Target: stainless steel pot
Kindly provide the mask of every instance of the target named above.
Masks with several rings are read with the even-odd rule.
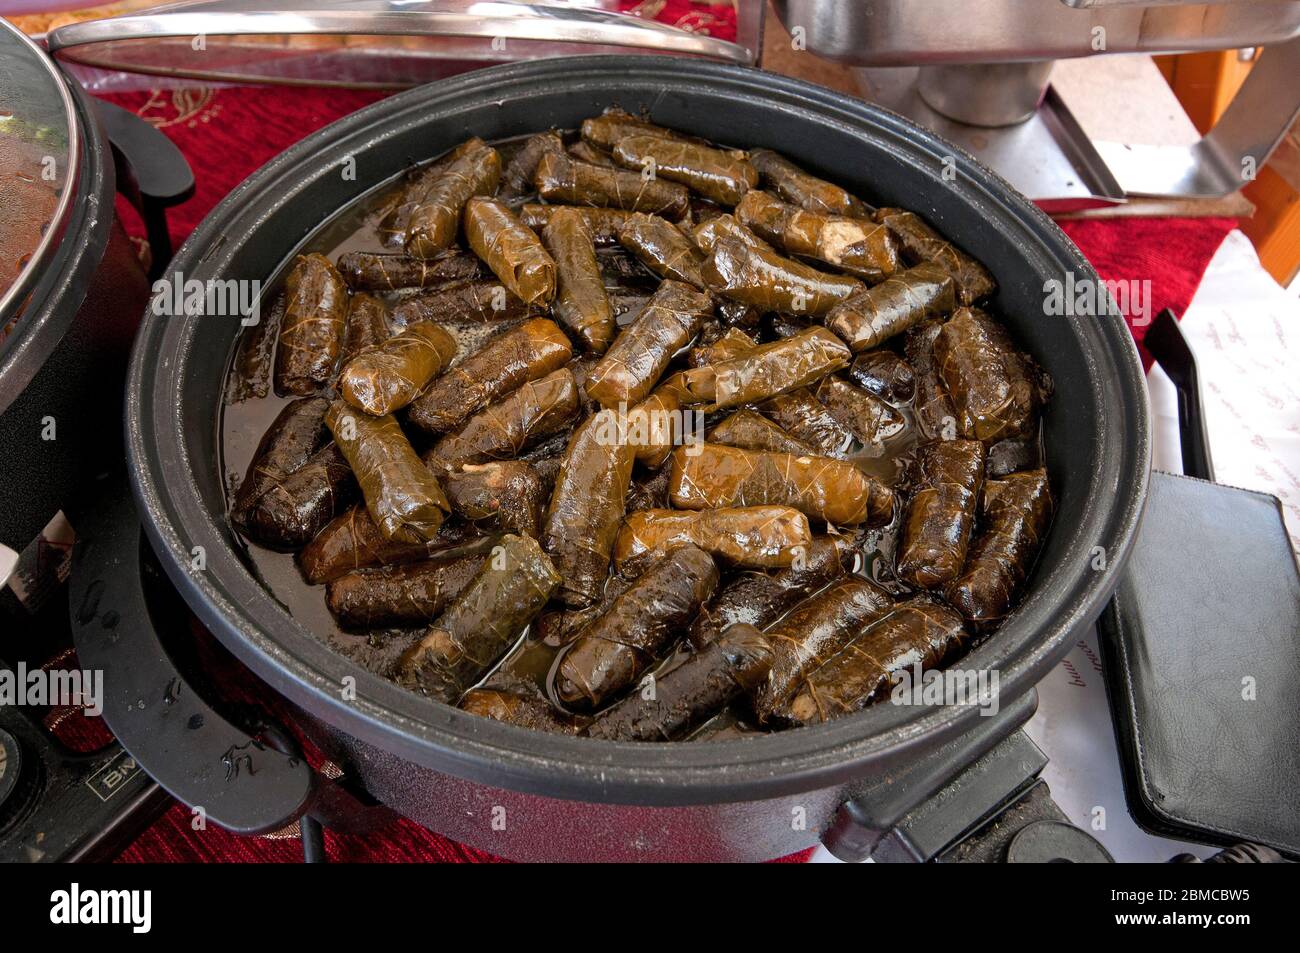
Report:
[[[141,122],[124,122],[115,108],[87,98],[38,47],[7,22],[0,20],[0,58],[6,72],[0,91],[0,143],[6,183],[0,229],[0,379],[0,617],[35,609],[66,568],[50,557],[71,530],[55,518],[68,507],[90,470],[85,461],[121,458],[113,408],[122,389],[127,354],[148,291],[145,270],[115,214],[113,202],[120,187],[154,223],[162,221],[161,206],[184,197],[191,183],[184,161],[165,138]],[[182,170],[179,179],[164,175],[161,189],[147,175],[136,179],[130,157],[138,149],[151,153],[154,166]],[[154,250],[162,261],[171,254],[167,245]],[[110,137],[105,124],[113,125],[122,135]]]
[[[652,745],[618,744],[542,734],[466,715],[362,671],[323,645],[262,586],[236,552],[225,517],[217,412],[239,320],[214,317],[165,318],[147,313],[136,341],[125,404],[130,474],[141,520],[166,574],[201,621],[272,689],[298,705],[318,727],[317,737],[379,800],[454,839],[510,857],[529,859],[764,859],[788,853],[860,821],[890,796],[872,785],[957,746],[989,747],[999,730],[970,707],[916,709],[884,705],[830,724],[741,741]],[[1023,605],[964,665],[1000,671],[1002,707],[1013,727],[1032,711],[1033,686],[1102,610],[1138,528],[1149,475],[1148,414],[1140,363],[1120,317],[1044,317],[1044,282],[1054,279],[1098,280],[1086,261],[1050,220],[966,154],[894,115],[806,83],[749,69],[676,59],[587,57],[502,66],[398,94],[310,136],[253,175],[210,214],[177,255],[170,269],[193,279],[269,279],[327,216],[402,174],[410,158],[436,156],[471,133],[493,140],[548,127],[571,127],[610,104],[647,111],[655,121],[725,142],[774,148],[876,203],[908,205],[987,263],[1000,283],[995,305],[1055,379],[1057,391],[1045,418],[1047,461],[1060,495],[1057,520]],[[149,756],[176,758],[190,740],[179,708],[170,716],[163,690],[109,674],[108,725],[165,786],[215,816],[245,795],[307,811],[315,803],[300,763],[249,750],[264,770],[197,780],[196,773],[218,774],[216,754],[184,778]],[[94,619],[113,618],[113,640],[125,637],[134,596],[104,581],[121,559],[100,556],[103,572],[83,588],[84,653],[105,637]],[[256,811],[226,810],[232,827],[258,830]],[[942,784],[942,769],[929,769],[921,784]],[[353,160],[356,178],[339,174]]]

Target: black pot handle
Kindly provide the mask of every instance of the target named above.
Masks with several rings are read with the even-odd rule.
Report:
[[[1032,690],[1009,703],[1004,703],[996,714],[980,717],[971,728],[933,752],[916,757],[882,782],[874,783],[841,805],[829,828],[822,835],[822,844],[839,859],[854,862],[873,856],[884,841],[902,825],[913,810],[959,780],[963,772],[974,770],[971,766],[988,757],[1010,738],[1019,738],[1032,747],[1032,743],[1020,730],[1037,708],[1037,692]],[[1021,778],[1022,787],[1042,768],[1039,764]]]
[[[148,276],[151,282],[161,276],[173,253],[165,210],[190,198],[194,194],[195,182],[193,173],[182,153],[168,137],[134,113],[92,96],[96,114],[110,141],[115,162],[117,188],[139,213],[144,223],[151,252],[151,263]]]
[[[258,834],[281,829],[299,818],[309,808],[316,790],[315,774],[302,758],[262,743],[227,721],[192,689],[165,650],[156,627],[189,625],[184,605],[149,552],[124,478],[117,478],[102,497],[77,520],[78,534],[69,592],[72,631],[81,666],[104,672],[103,718],[111,731],[149,775],[183,804],[204,810],[207,820],[239,834]]]
[[[1214,475],[1208,435],[1202,401],[1196,359],[1172,310],[1164,309],[1156,318],[1146,333],[1144,344],[1148,351],[1176,387],[1178,402],[1178,417],[1183,471],[1186,475],[1213,482]]]

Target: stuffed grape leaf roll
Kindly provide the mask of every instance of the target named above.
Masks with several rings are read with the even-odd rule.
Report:
[[[710,255],[719,241],[729,239],[735,240],[760,251],[775,254],[776,249],[742,224],[731,213],[714,216],[696,225],[691,231],[692,240],[704,255]]]
[[[272,548],[291,550],[304,546],[345,506],[355,498],[357,483],[348,462],[335,442],[328,442],[286,477],[270,486],[260,494],[249,510],[244,523],[245,532],[255,541]]]
[[[593,164],[613,167],[615,164],[610,153],[583,140],[579,140],[568,147],[566,152],[576,159]]]
[[[484,146],[461,155],[433,182],[411,210],[407,222],[405,248],[408,254],[422,258],[432,258],[452,244],[458,233],[463,209],[472,196],[489,196],[495,193],[499,182],[501,167],[499,154],[492,147]]]
[[[1010,609],[1018,590],[1027,578],[1049,527],[1053,506],[1046,470],[1038,470],[1011,474],[1001,479],[990,480],[984,484],[981,526],[970,547],[962,573],[947,590],[948,600],[971,622],[982,627],[1000,621]]]
[[[826,324],[857,353],[872,349],[931,315],[950,313],[955,306],[954,286],[951,277],[939,266],[926,262],[893,275],[879,284],[864,290],[835,305],[826,318]]]
[[[299,398],[286,404],[259,442],[244,479],[240,484],[232,508],[232,517],[237,526],[244,528],[247,516],[260,497],[270,488],[280,484],[292,473],[305,464],[321,445],[327,434],[323,420],[330,404],[329,400],[319,397]]]
[[[274,352],[285,311],[285,292],[273,296],[269,308],[262,302],[258,322],[241,333],[238,338],[230,372],[227,376],[224,398],[227,404],[234,404],[257,398],[264,398],[270,393],[274,375]]]
[[[796,335],[764,344],[730,359],[685,371],[682,381],[693,402],[710,404],[710,409],[720,409],[759,402],[804,387],[846,366],[851,356],[849,351],[838,338],[823,328],[812,327]]]
[[[542,511],[549,497],[548,489],[530,464],[522,460],[509,460],[477,464],[465,464],[445,476],[446,492],[454,512],[470,520],[492,520],[502,531],[538,537]]]
[[[589,737],[620,741],[678,741],[748,692],[764,678],[772,662],[771,644],[753,625],[733,625],[716,640],[680,664],[655,679],[653,684],[630,694],[598,715],[584,733]]]
[[[899,237],[905,253],[912,263],[930,261],[942,266],[953,278],[959,303],[968,305],[996,291],[996,283],[993,277],[981,263],[942,237],[919,216],[914,213],[894,208],[887,208],[876,211],[875,220],[885,225]]]
[[[894,504],[892,491],[852,464],[832,458],[748,450],[706,443],[700,446],[680,448],[673,453],[669,491],[674,508],[696,510],[766,505],[788,506],[833,525],[885,525],[891,520]]]
[[[923,448],[918,459],[919,476],[906,513],[898,555],[898,574],[903,581],[917,588],[932,589],[941,587],[955,579],[962,569],[983,485],[985,462],[985,447],[978,441],[954,440],[929,443]]]
[[[459,282],[421,293],[404,297],[392,308],[392,326],[401,329],[423,322],[434,322],[448,327],[461,328],[483,325],[492,330],[518,323],[532,314],[530,307],[499,282],[490,280]]]
[[[906,428],[906,421],[902,414],[885,401],[863,389],[833,376],[824,379],[818,387],[815,394],[818,400],[836,420],[867,446],[878,445],[899,435]]]
[[[533,190],[532,181],[541,158],[548,153],[564,154],[565,148],[561,136],[553,129],[529,137],[506,165],[502,172],[500,194],[503,199],[516,199],[526,195]]]
[[[689,366],[696,367],[719,363],[741,356],[756,349],[760,345],[748,334],[739,328],[731,327],[716,340],[691,348],[688,358]]]
[[[702,272],[704,257],[691,240],[675,225],[660,216],[634,213],[620,227],[617,234],[619,243],[630,251],[658,277],[684,282],[702,290],[706,287]]]
[[[864,628],[890,611],[894,602],[885,590],[866,579],[853,577],[836,582],[800,602],[777,624],[766,631],[773,653],[773,662],[766,679],[756,689],[752,697],[755,712],[761,723],[768,723],[798,689],[805,676],[835,654],[858,635]]]
[[[784,157],[770,150],[758,149],[750,152],[750,160],[760,173],[763,183],[771,187],[785,200],[809,211],[855,218],[868,218],[873,210],[859,199],[840,187],[808,173]]]
[[[765,628],[778,620],[811,593],[815,593],[846,574],[843,559],[847,552],[847,544],[843,537],[818,537],[805,552],[798,554],[790,567],[773,571],[754,570],[735,574],[700,611],[687,634],[692,646],[698,650],[715,641],[722,632],[739,623]]]
[[[606,246],[618,244],[618,231],[631,216],[637,213],[615,208],[561,205],[547,205],[528,203],[520,209],[520,218],[523,223],[545,238],[544,231],[556,214],[564,210],[564,214],[575,213],[583,219],[590,231],[594,245]],[[557,261],[557,266],[559,260],[555,250],[548,241],[548,249]]]
[[[733,413],[716,426],[708,435],[709,442],[732,447],[798,455],[814,455],[818,452],[809,444],[793,436],[774,423],[752,411],[742,409]]]
[[[716,241],[704,266],[703,275],[710,288],[732,299],[767,310],[814,316],[827,313],[838,303],[862,290],[862,283],[853,278],[825,273],[771,251],[758,248],[734,238],[723,238]]]
[[[510,292],[527,304],[547,303],[554,297],[556,282],[556,264],[533,231],[523,224],[504,203],[493,198],[473,197],[466,202],[463,214],[463,225],[467,242],[476,255],[484,261]]]
[[[459,594],[478,571],[483,561],[482,554],[439,559],[399,566],[351,571],[327,583],[327,606],[344,628],[360,630],[427,625]]]
[[[561,207],[551,213],[542,233],[544,242],[555,262],[557,278],[557,292],[552,308],[554,316],[575,334],[584,347],[595,353],[604,353],[615,335],[614,314],[595,252],[595,236],[592,226],[580,210]]]
[[[791,435],[816,448],[816,452],[829,457],[844,458],[854,442],[853,434],[841,425],[820,402],[808,388],[801,388],[771,399],[760,405],[759,411]]]
[[[806,515],[790,507],[768,505],[693,511],[658,509],[644,510],[629,514],[617,534],[614,545],[615,562],[620,571],[635,571],[658,553],[679,545],[694,544],[735,568],[782,568],[790,566],[812,543],[813,538]]]
[[[939,319],[928,319],[907,332],[904,341],[904,350],[907,361],[913,369],[915,392],[913,402],[914,413],[919,430],[926,439],[952,440],[958,436],[956,412],[939,372],[939,367],[934,354],[934,341],[944,325]]]
[[[536,318],[492,338],[432,383],[426,391],[409,406],[406,418],[408,423],[428,434],[442,434],[462,426],[473,415],[523,384],[546,376],[562,368],[572,358],[572,346],[558,326],[550,319]]]
[[[621,137],[611,150],[614,159],[621,165],[686,185],[697,193],[723,205],[735,205],[759,180],[758,172],[743,156],[702,144],[668,139],[653,135],[630,135]]]
[[[968,635],[958,614],[947,606],[926,596],[918,596],[900,605],[809,675],[785,708],[777,714],[778,720],[795,726],[820,723],[861,710],[890,691],[896,674],[918,667],[923,671],[940,665],[966,642]]]
[[[635,322],[622,331],[592,371],[586,383],[587,394],[606,407],[629,406],[642,400],[649,394],[676,353],[686,347],[699,331],[704,321],[712,312],[710,296],[681,282],[663,281]]]
[[[482,678],[511,647],[544,606],[559,583],[559,577],[546,554],[530,536],[505,535],[482,563],[478,572],[449,607],[435,621],[422,638],[404,653],[398,664],[398,680],[403,685],[450,704]]]
[[[458,706],[462,710],[479,716],[529,729],[570,735],[577,729],[573,720],[562,715],[534,687],[511,681],[498,685],[494,675],[489,683],[473,689],[465,694]]]
[[[606,167],[578,161],[570,157],[546,154],[540,162],[535,177],[537,191],[547,202],[607,207],[661,214],[676,221],[688,212],[690,202],[689,191],[682,185],[622,169]]]
[[[635,684],[640,675],[669,649],[717,586],[719,571],[708,553],[692,545],[682,545],[664,554],[615,599],[606,613],[585,626],[558,660],[555,683],[556,696],[568,707],[583,711],[598,709]]]
[[[350,288],[356,291],[374,291],[385,292],[411,288],[426,288],[451,282],[485,278],[489,273],[479,259],[458,249],[447,249],[429,260],[402,254],[387,254],[355,251],[342,254],[338,260],[338,269]]]
[[[863,352],[856,357],[846,373],[861,388],[894,405],[902,405],[911,401],[916,389],[915,375],[912,368],[902,357],[890,350],[879,349]]]
[[[571,423],[578,409],[578,391],[573,375],[567,368],[562,368],[544,377],[526,382],[502,399],[489,405],[473,416],[460,429],[444,435],[424,456],[425,464],[438,471],[450,470],[460,466],[515,457],[547,436],[561,432]]]
[[[623,515],[635,454],[623,438],[623,423],[616,412],[606,409],[589,418],[575,430],[569,442],[547,512],[542,545],[551,556],[563,581],[559,597],[567,606],[582,607],[596,600],[608,574],[611,554]]]
[[[682,409],[677,395],[671,387],[662,386],[626,413],[627,440],[635,450],[637,461],[651,468],[657,467],[665,461],[674,447],[698,441],[700,435],[692,429],[692,419],[696,416],[694,412]]]
[[[340,381],[343,400],[372,416],[381,417],[390,414],[412,402],[454,357],[457,350],[456,342],[447,331],[438,325],[426,322],[412,326],[353,358],[343,370]]]
[[[384,247],[400,247],[404,245],[411,213],[420,205],[421,201],[432,185],[437,182],[452,165],[463,157],[487,148],[487,143],[475,135],[436,160],[408,174],[408,182],[380,211],[376,231]]]
[[[286,280],[286,305],[280,328],[275,371],[275,384],[277,393],[299,396],[313,394],[331,381],[341,352],[348,309],[348,291],[342,277],[328,259],[318,253],[298,257]]]
[[[611,107],[598,116],[586,119],[581,123],[580,132],[582,140],[606,152],[610,152],[622,139],[631,136],[641,136],[650,135],[677,141],[691,141],[691,137],[670,129],[650,123],[616,107]]]
[[[787,203],[764,191],[756,190],[747,193],[735,208],[736,219],[762,237],[784,249],[786,253],[815,259],[854,276],[873,282],[879,281],[893,274],[901,265],[897,239],[886,227],[867,219],[812,212]]]
[[[370,417],[337,399],[326,414],[326,423],[356,477],[371,516],[386,539],[406,543],[422,543],[434,538],[450,506],[437,479],[415,453],[396,420],[392,416]]]
[[[385,538],[363,503],[347,509],[328,522],[298,554],[297,562],[304,578],[313,585],[326,583],[354,570],[390,565],[406,564],[460,552],[478,551],[494,539],[486,536],[471,523],[455,519],[444,521],[434,539],[417,543],[394,542]]]
[[[357,356],[364,351],[383,343],[390,337],[390,319],[387,307],[381,299],[366,292],[356,292],[351,296],[346,321],[340,359],[340,373]]]
[[[1041,395],[1037,369],[1015,347],[1004,327],[979,309],[961,308],[943,327],[934,339],[934,355],[938,369],[957,414],[958,431],[964,436],[987,442],[1014,437],[1026,437],[1035,432]]]

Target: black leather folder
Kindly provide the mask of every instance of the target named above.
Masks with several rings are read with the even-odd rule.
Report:
[[[1141,826],[1160,835],[1211,843],[1257,842],[1300,857],[1300,576],[1276,497],[1209,482],[1212,471],[1199,405],[1194,362],[1171,313],[1164,313],[1151,328],[1148,344],[1179,390],[1185,476],[1155,471],[1138,540],[1113,599],[1100,622],[1108,691],[1118,738],[1129,810]]]

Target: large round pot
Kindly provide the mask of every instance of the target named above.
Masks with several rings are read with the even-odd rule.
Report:
[[[0,135],[6,176],[14,176],[0,218],[0,390],[0,592],[0,606],[16,612],[18,603],[33,610],[51,580],[41,575],[50,560],[33,558],[41,544],[34,542],[60,510],[68,507],[88,456],[104,459],[104,435],[113,439],[111,400],[106,408],[103,395],[120,393],[128,349],[148,288],[142,268],[112,210],[115,191],[114,158],[85,97],[63,79],[51,61],[14,27],[0,20],[0,56],[9,72],[0,104],[8,119]],[[57,539],[68,531],[51,527],[49,535]]]
[[[1147,411],[1140,364],[1122,319],[1044,316],[1044,282],[1065,277],[1095,281],[1097,276],[1056,226],[1002,180],[954,147],[893,114],[808,84],[749,69],[673,59],[589,57],[502,66],[403,93],[339,121],[292,148],[244,182],[197,229],[172,263],[187,279],[268,279],[329,214],[400,174],[411,160],[434,156],[474,133],[490,140],[550,127],[570,127],[611,104],[649,112],[655,121],[725,142],[771,147],[875,202],[912,207],[986,262],[1000,282],[996,306],[1054,378],[1057,391],[1045,418],[1048,464],[1060,498],[1057,519],[1024,602],[997,634],[970,654],[963,665],[998,669],[1003,709],[1025,702],[1034,685],[1101,611],[1138,528],[1149,475]],[[830,724],[741,741],[652,745],[606,743],[537,733],[467,715],[368,674],[327,648],[274,599],[235,552],[225,517],[217,416],[238,319],[148,316],[141,327],[130,368],[126,412],[131,475],[144,527],[168,574],[195,613],[252,670],[308,713],[331,748],[381,801],[453,838],[510,857],[540,859],[756,859],[778,856],[815,843],[843,803],[922,754],[982,728],[974,707],[913,708],[884,705]],[[355,179],[341,173],[355,159]]]

